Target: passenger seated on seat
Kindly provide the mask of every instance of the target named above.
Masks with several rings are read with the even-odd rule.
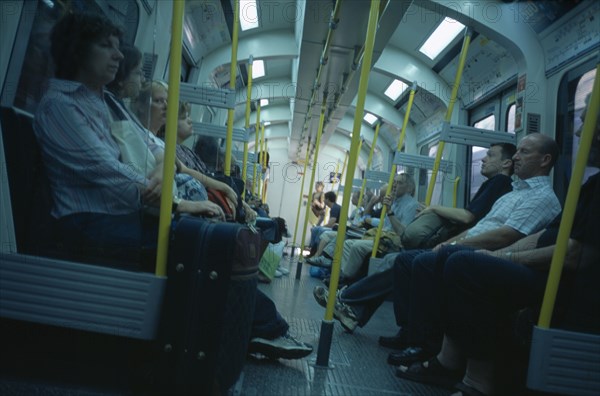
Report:
[[[402,236],[402,244],[405,249],[430,248],[444,241],[475,224],[488,213],[497,198],[512,190],[510,177],[512,173],[512,163],[511,159],[516,150],[515,145],[508,143],[493,143],[490,147],[486,156],[482,162],[481,169],[481,174],[488,179],[483,184],[465,209],[447,207],[436,205],[425,207],[420,211],[415,219],[405,230]]]
[[[48,90],[40,102],[34,121],[34,129],[48,174],[54,201],[52,212],[64,234],[64,239],[77,247],[90,246],[104,249],[108,255],[137,259],[141,247],[156,244],[157,225],[142,212],[143,205],[157,205],[161,195],[161,181],[135,173],[121,162],[119,148],[110,133],[110,117],[103,95],[103,88],[114,79],[123,56],[119,50],[121,31],[108,20],[96,16],[72,14],[65,17],[53,28],[51,52],[56,65],[56,78],[50,80]],[[223,218],[222,209],[210,202],[192,202],[184,200],[176,207],[176,211]]]
[[[51,53],[56,66],[57,78],[50,80],[48,89],[38,107],[34,121],[34,129],[48,173],[54,202],[52,214],[57,219],[68,248],[101,250],[104,256],[139,262],[141,248],[155,248],[158,237],[157,219],[144,213],[143,205],[157,205],[161,194],[161,180],[150,180],[121,163],[119,149],[110,132],[110,117],[104,95],[104,87],[113,80],[123,56],[119,49],[121,30],[104,17],[87,14],[68,14],[54,26],[51,36]],[[302,357],[311,353],[312,346],[294,340],[287,332],[287,325],[267,302],[255,308],[258,322],[252,332],[253,336],[265,339],[258,344],[266,344],[272,356]],[[187,213],[223,219],[224,215],[220,208],[209,201],[197,202],[182,200],[173,208],[176,213]]]
[[[132,107],[137,116],[145,127],[152,132],[151,138],[158,145],[164,149],[164,142],[157,136],[166,123],[167,98],[168,88],[165,83],[157,81],[152,81],[151,83],[144,85],[140,91],[139,95],[132,103]],[[187,191],[189,179],[183,175],[188,175],[199,181],[207,188],[212,188],[221,191],[226,195],[228,200],[233,203],[237,202],[237,194],[230,186],[207,175],[196,169],[191,168],[186,165],[198,165],[197,161],[192,163],[184,164],[179,157],[180,152],[185,149],[180,148],[176,153],[177,155],[178,172],[176,176],[179,191]]]
[[[120,49],[124,55],[115,79],[107,87],[109,91],[105,93],[105,100],[110,110],[111,120],[111,133],[119,145],[121,153],[121,161],[127,163],[139,173],[162,178],[164,151],[164,143],[158,139],[140,123],[136,116],[125,105],[124,100],[135,100],[139,95],[143,81],[143,76],[141,71],[142,61],[142,53],[134,47],[124,46]],[[200,201],[206,200],[208,196],[206,189],[197,175],[192,175],[180,172],[175,174],[174,194],[187,200]],[[178,162],[178,170],[187,170]]]
[[[399,365],[429,358],[440,348],[443,333],[442,322],[443,288],[442,279],[446,258],[456,251],[481,249],[498,250],[506,247],[525,237],[536,233],[551,223],[560,211],[560,204],[551,186],[549,174],[558,156],[559,150],[555,141],[548,136],[536,133],[525,136],[518,144],[517,151],[513,157],[515,175],[520,179],[513,183],[513,191],[502,196],[493,206],[489,213],[473,227],[466,232],[436,247],[433,251],[409,250],[398,255],[394,265],[394,283],[393,290],[396,321],[401,328],[398,345],[402,351],[390,354],[388,360],[390,364]]]
[[[395,176],[391,195],[383,197],[382,204],[389,207],[383,228],[378,250],[379,254],[400,250],[400,238],[405,226],[409,224],[415,216],[418,203],[414,197],[415,185],[414,180],[407,174],[403,173]],[[349,239],[344,242],[341,270],[341,275],[349,279],[357,276],[365,258],[371,253],[374,245],[374,237],[376,229],[372,229],[372,233],[368,233],[361,239]],[[333,257],[336,242],[332,241],[324,251],[324,255],[307,260],[308,264],[331,267],[331,260],[326,256]]]
[[[311,237],[309,245],[311,253],[314,255],[317,249],[318,245],[320,241],[320,237],[323,232],[330,231],[337,224],[340,217],[341,207],[337,202],[337,197],[336,192],[330,191],[324,194],[324,202],[326,207],[330,208],[329,217],[328,222],[321,226],[315,226],[311,228]]]
[[[554,222],[542,231],[524,238],[510,246],[496,251],[461,251],[450,254],[446,261],[443,276],[443,288],[445,333],[441,350],[436,356],[427,361],[401,366],[396,373],[401,377],[417,381],[441,384],[459,383],[456,388],[466,394],[481,394],[486,395],[515,393],[498,388],[512,379],[495,377],[497,360],[501,355],[511,328],[511,314],[527,306],[539,307],[542,301],[549,268],[555,248],[561,216],[557,216]],[[600,206],[597,198],[600,193],[600,117],[598,117],[588,164],[597,170],[582,186],[567,249],[557,303],[563,309],[555,310],[552,326],[588,333],[600,334],[600,321],[597,314],[600,303],[600,254],[598,225],[600,221]],[[466,358],[466,374],[460,380]]]
[[[373,270],[371,275],[341,290],[337,297],[339,310],[334,311],[334,316],[341,321],[347,329],[353,330],[357,325],[361,327],[366,325],[374,313],[393,289],[393,270],[394,262],[399,253],[392,253],[385,255],[383,261],[378,268]],[[480,219],[486,215],[499,197],[512,190],[510,177],[513,172],[512,158],[516,149],[514,145],[506,143],[492,144],[482,161],[481,172],[487,179],[481,186],[466,209],[440,207],[435,207],[438,212],[443,214],[445,218],[461,221],[467,221],[473,218]],[[327,298],[327,290],[321,286],[316,286],[313,293],[318,303],[322,305]],[[420,217],[417,217],[407,228],[419,221]]]
[[[348,219],[348,223],[357,228],[361,225],[366,217],[364,208],[362,205],[357,207],[360,195],[360,191],[355,191],[352,196],[351,200],[352,204],[356,206]],[[320,256],[327,245],[336,239],[337,235],[337,231],[325,231],[320,235],[318,247],[313,255],[311,250],[311,255],[306,257]],[[372,191],[366,191],[362,200],[368,202],[372,199]],[[347,237],[349,236],[347,228]],[[360,232],[357,229],[356,232]]]
[[[382,185],[379,189],[379,194],[372,194],[369,200],[366,201],[364,216],[362,223],[359,223],[358,226],[368,229],[375,227],[378,227],[383,206],[382,202],[385,195],[387,191],[388,183]]]

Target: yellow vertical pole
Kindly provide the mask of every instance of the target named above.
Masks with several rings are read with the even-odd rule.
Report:
[[[237,57],[238,43],[239,21],[239,0],[234,0],[234,17],[232,37],[231,62],[230,65],[230,81],[229,88],[235,92],[235,87],[237,75]],[[224,172],[226,176],[230,176],[231,167],[233,132],[234,115],[235,109],[228,109],[227,129],[226,142]]]
[[[245,113],[245,127],[248,131],[250,124],[251,100],[252,80],[252,74],[253,58],[251,55],[249,59],[248,72],[248,78],[247,95]],[[245,199],[245,194],[246,190],[245,186],[247,178],[248,149],[248,143],[247,139],[244,143],[244,148],[242,170],[242,178],[244,183],[244,187],[242,193],[242,199]]]
[[[562,271],[564,260],[566,255],[569,238],[573,224],[578,199],[580,194],[581,184],[595,131],[600,107],[600,62],[596,67],[596,76],[590,100],[588,104],[575,164],[570,181],[555,247],[550,268],[543,301],[538,322],[538,326],[542,328],[549,328]]]
[[[322,103],[318,130],[316,140],[313,164],[310,183],[309,186],[314,186],[315,182],[315,178],[316,170],[318,166],[318,158],[320,143],[321,138],[324,125],[326,105],[326,99],[327,95],[324,95],[323,101]],[[308,209],[305,214],[304,224],[303,229],[301,241],[301,255],[304,249],[304,243],[306,236],[306,231],[308,223],[309,213]],[[299,261],[298,265],[301,270],[301,261]],[[297,279],[299,276],[299,271],[297,271]],[[302,260],[302,256],[300,259]]]
[[[342,168],[341,174],[344,175],[345,175],[347,163],[348,162],[349,152],[347,149],[346,151]],[[359,143],[359,148],[357,152],[358,153],[360,153],[360,148],[362,144],[362,139]],[[350,188],[352,187],[351,185]],[[337,178],[337,175],[336,176]]]
[[[311,136],[309,135],[307,144],[306,155],[302,177],[300,195],[297,212],[295,229],[293,239],[293,245],[296,246],[296,239],[298,227],[300,219],[300,213],[302,205],[303,199],[303,195],[305,179],[309,157],[310,152]],[[309,199],[306,211],[310,210],[311,202],[309,194]]]
[[[261,109],[260,102],[258,99],[257,103],[256,118],[255,135],[255,139],[254,152],[255,160],[253,168],[253,184],[252,193],[256,198],[257,194],[257,187],[258,183],[257,176],[257,171],[259,160],[258,154],[260,150],[259,147],[260,120],[260,113]]]
[[[329,287],[329,296],[324,319],[322,323],[316,362],[316,366],[327,366],[328,364],[333,331],[333,313],[337,292],[340,270],[342,250],[345,237],[351,193],[345,192],[343,199],[336,241],[336,245]],[[362,64],[352,135],[349,162],[348,168],[355,169],[357,161],[357,151],[360,140],[360,133],[370,72],[371,71],[373,50],[379,13],[380,0],[372,0],[368,22],[364,56]],[[347,172],[344,185],[352,186],[353,176],[352,172]]]
[[[375,131],[367,163],[366,171],[370,169],[372,164],[372,160],[381,124],[381,122],[378,122]],[[359,200],[357,206],[361,208],[364,196],[364,192],[366,188],[366,184],[367,180],[364,176],[363,179],[359,197]]]
[[[261,126],[260,149],[260,157],[259,157],[261,168],[261,174],[259,188],[260,198],[262,203],[264,203],[263,196],[263,188],[265,180],[264,179],[264,175],[266,175],[266,155],[264,146],[265,136],[265,127],[264,122]]]
[[[170,51],[168,103],[172,103],[167,108],[167,113],[163,170],[163,179],[161,195],[155,275],[165,277],[168,252],[168,243],[172,212],[172,190],[175,172],[175,151],[177,130],[178,114],[179,89],[182,51],[182,34],[184,7],[184,1],[173,1],[172,27]]]
[[[458,65],[456,72],[455,79],[449,103],[445,117],[445,121],[449,123],[450,122],[454,106],[457,99],[458,91],[460,84],[471,38],[472,36],[472,29],[468,28],[465,34]],[[440,140],[438,146],[435,160],[427,192],[425,204],[427,206],[431,205],[431,201],[439,167],[445,144],[445,142]]]
[[[405,137],[407,125],[412,107],[417,86],[416,82],[414,82],[411,88],[406,112],[404,116],[403,124],[396,151],[401,151]],[[385,218],[387,213],[387,207],[383,206],[378,226],[371,257],[375,258],[376,256]],[[390,175],[386,192],[386,195],[390,195],[392,190],[394,178],[396,177],[397,166],[394,162]]]

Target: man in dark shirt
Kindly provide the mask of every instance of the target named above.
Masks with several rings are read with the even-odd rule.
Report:
[[[498,198],[511,190],[511,176],[513,172],[512,157],[517,149],[514,145],[507,143],[497,143],[491,145],[482,162],[481,174],[489,178],[482,185],[466,209],[435,206],[425,209],[420,216],[427,212],[439,219],[465,224],[473,224],[486,215]],[[342,324],[346,330],[353,331],[356,326],[363,327],[393,289],[393,282],[392,269],[394,260],[398,253],[390,253],[384,257],[384,264],[388,264],[375,273],[341,290],[339,294],[334,315]],[[327,299],[327,290],[321,286],[316,286],[313,292],[315,298],[320,305],[325,306]],[[411,224],[419,221],[419,216]],[[412,227],[409,223],[405,231]]]
[[[331,230],[335,224],[337,224],[340,217],[341,207],[336,201],[337,197],[336,192],[330,191],[324,194],[324,199],[325,205],[330,208],[329,215],[329,219],[327,223],[322,226],[316,226],[311,229],[311,236],[310,247],[311,251],[316,251],[320,240],[320,236],[323,232]]]

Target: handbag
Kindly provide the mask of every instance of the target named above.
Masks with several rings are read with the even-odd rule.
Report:
[[[140,174],[148,176],[153,169],[157,166],[156,161],[154,156],[140,134],[130,120],[114,120],[111,125],[111,133],[118,145],[121,155],[121,162],[129,166],[135,171]]]
[[[223,211],[225,215],[225,220],[228,222],[235,222],[236,218],[236,211],[234,206],[229,204],[230,202],[223,191],[217,190],[213,188],[207,188],[208,195],[208,199],[212,202],[218,205]]]

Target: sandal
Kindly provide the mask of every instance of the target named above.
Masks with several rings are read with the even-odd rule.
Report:
[[[486,395],[475,388],[465,384],[464,382],[460,382],[456,384],[455,384],[454,388],[457,392],[454,393],[450,396],[484,396]]]
[[[427,361],[414,363],[409,366],[399,366],[396,372],[396,376],[418,382],[433,384],[451,389],[456,383],[461,381],[463,372],[460,370],[451,370],[442,366],[436,356]]]

